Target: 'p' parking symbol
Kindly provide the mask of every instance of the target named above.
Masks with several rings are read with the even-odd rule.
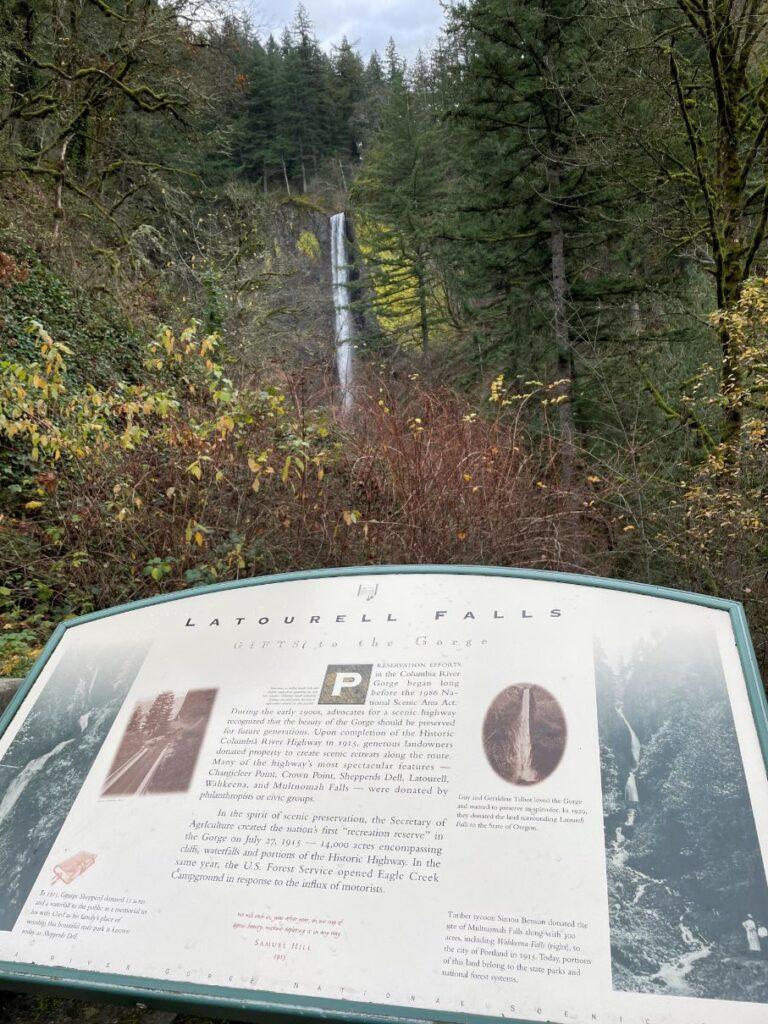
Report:
[[[366,702],[370,680],[372,665],[328,665],[318,701],[319,704],[362,704]]]

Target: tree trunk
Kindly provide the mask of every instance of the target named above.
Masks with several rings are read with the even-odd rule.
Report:
[[[721,194],[723,198],[724,216],[720,257],[717,263],[717,295],[718,307],[723,310],[732,310],[740,298],[744,280],[744,269],[742,263],[743,246],[740,237],[741,208],[744,200],[738,181],[740,170],[738,157],[728,139],[722,147],[718,157],[718,176],[721,182]],[[721,439],[727,445],[739,436],[742,424],[740,360],[730,331],[724,324],[718,328],[718,339],[722,361],[720,390],[723,402],[723,415],[721,427]]]
[[[551,280],[553,303],[553,323],[557,354],[558,389],[561,455],[561,481],[564,489],[570,490],[575,476],[576,446],[572,399],[574,371],[574,364],[567,311],[568,295],[565,254],[564,231],[559,197],[560,185],[560,169],[557,159],[552,158],[547,169],[547,180],[550,203],[550,226]]]
[[[57,241],[60,234],[60,229],[64,214],[63,207],[63,194],[67,152],[72,136],[71,134],[66,136],[61,141],[57,166],[59,175],[57,179],[55,192],[53,240]]]
[[[428,310],[425,277],[424,271],[422,265],[418,263],[416,270],[417,285],[419,308],[419,323],[422,353],[428,366],[430,362],[430,344]]]
[[[9,39],[13,39],[12,28],[14,16],[23,27],[23,45],[13,45],[13,52],[16,61],[11,66],[11,79],[7,97],[12,109],[20,96],[29,96],[33,94],[36,82],[36,71],[28,56],[33,52],[35,43],[35,19],[34,4],[29,0],[19,0],[13,13],[4,26]],[[17,137],[32,148],[36,148],[35,137],[35,128],[31,122],[27,122],[22,118],[16,117],[11,120],[10,129],[12,137]]]

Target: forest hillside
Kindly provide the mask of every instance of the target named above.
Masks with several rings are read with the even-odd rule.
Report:
[[[768,4],[678,0],[670,4],[604,0],[470,0],[449,4],[435,49],[405,61],[395,43],[368,56],[346,41],[326,51],[301,6],[279,39],[257,30],[236,9],[188,0],[7,0],[0,12],[0,675],[21,675],[61,618],[179,588],[281,571],[336,565],[415,562],[479,563],[596,573],[737,598],[745,603],[762,664],[768,656],[768,266]]]

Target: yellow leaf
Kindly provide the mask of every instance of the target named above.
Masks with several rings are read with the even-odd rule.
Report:
[[[187,467],[187,472],[189,473],[198,480],[200,480],[202,476],[202,469],[199,461],[194,461],[191,465]]]
[[[204,536],[202,532],[198,530],[194,535],[194,539],[195,543],[199,546],[203,546],[204,542]]]
[[[42,501],[33,500],[26,503],[24,507],[27,509],[36,509],[42,507],[43,503]]]

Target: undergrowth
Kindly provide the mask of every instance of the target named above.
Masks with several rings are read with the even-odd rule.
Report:
[[[416,379],[396,397],[381,384],[360,392],[353,417],[336,419],[328,399],[307,410],[290,378],[241,387],[227,377],[217,359],[218,337],[202,336],[194,323],[177,335],[166,326],[145,346],[142,384],[119,381],[102,388],[69,379],[69,348],[55,340],[37,320],[27,323],[33,357],[0,359],[0,443],[5,471],[0,528],[0,656],[0,673],[24,672],[55,620],[180,588],[269,573],[335,565],[411,562],[492,563],[572,570],[594,565],[600,526],[588,503],[579,508],[557,486],[557,456],[549,440],[534,442],[525,433],[525,409],[491,408],[489,417],[480,417],[457,399],[428,390]]]

